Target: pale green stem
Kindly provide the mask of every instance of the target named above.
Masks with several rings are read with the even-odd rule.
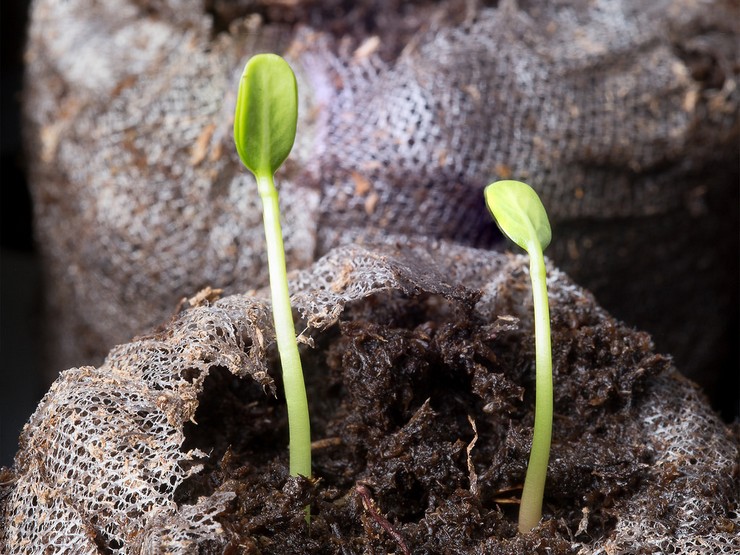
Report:
[[[278,194],[274,185],[273,176],[257,177],[258,188],[263,204],[263,215],[268,258],[269,275],[272,298],[274,323],[281,364],[288,416],[289,432],[289,466],[291,475],[300,475],[311,478],[311,443],[308,405],[301,363],[296,338],[289,293],[279,210]]]
[[[542,249],[537,245],[530,245],[528,252],[530,259],[530,276],[533,294],[536,361],[536,394],[535,417],[532,445],[521,501],[518,526],[520,534],[528,532],[538,524],[541,517],[545,484],[550,451],[553,411],[553,388],[550,323],[546,277],[546,271]]]

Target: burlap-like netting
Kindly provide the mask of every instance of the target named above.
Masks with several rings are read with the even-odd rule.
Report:
[[[226,543],[223,529],[214,519],[234,495],[224,491],[190,505],[176,505],[172,493],[187,477],[200,471],[198,461],[208,457],[208,452],[181,452],[184,425],[196,414],[206,377],[213,368],[221,367],[246,380],[256,380],[268,391],[273,386],[267,371],[267,353],[274,339],[269,308],[261,296],[234,295],[209,303],[205,295],[198,305],[184,311],[159,333],[115,348],[99,368],[87,367],[63,371],[25,428],[11,478],[0,485],[0,542],[7,553],[112,554],[135,553],[194,554],[201,543]],[[624,429],[636,434],[654,456],[653,480],[640,485],[637,494],[621,500],[612,508],[617,522],[610,536],[591,539],[580,530],[572,540],[572,553],[598,555],[618,553],[730,554],[738,552],[738,444],[700,397],[695,388],[666,364],[663,371],[650,378]],[[314,338],[343,315],[343,311],[382,292],[475,299],[474,288],[483,292],[474,309],[488,323],[503,315],[528,319],[526,257],[504,255],[443,244],[430,244],[425,247],[372,250],[351,246],[334,250],[291,281],[295,304]],[[548,274],[553,320],[568,325],[617,325],[611,317],[594,304],[592,296],[551,267]],[[631,348],[618,338],[630,333],[625,327],[608,349]],[[656,507],[655,497],[671,501]]]
[[[723,309],[736,305],[734,278],[720,271],[734,255],[732,214],[738,123],[737,3],[727,1],[617,0],[550,2],[327,2],[258,2],[35,0],[31,8],[25,112],[38,241],[46,262],[54,362],[63,366],[98,360],[113,345],[168,317],[180,299],[211,283],[233,293],[264,285],[266,276],[260,208],[251,177],[240,167],[230,135],[237,81],[247,57],[261,49],[284,53],[299,75],[302,113],[296,147],[279,179],[289,268],[305,267],[336,244],[383,236],[448,238],[464,244],[490,247],[498,239],[480,192],[494,178],[527,179],[541,194],[557,229],[549,255],[623,318],[656,326],[664,350],[682,358],[686,372],[700,374],[726,331]],[[253,8],[280,24],[261,26],[249,16]]]

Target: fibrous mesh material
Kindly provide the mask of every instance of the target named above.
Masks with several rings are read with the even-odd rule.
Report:
[[[650,485],[645,495],[657,497],[668,493],[669,504],[648,508],[635,500],[628,500],[617,508],[623,515],[616,525],[614,537],[597,542],[597,549],[585,545],[579,553],[600,554],[642,552],[694,554],[692,553],[734,553],[740,549],[740,539],[737,528],[740,517],[737,493],[738,445],[736,437],[725,437],[705,434],[706,430],[711,429],[717,417],[710,411],[697,409],[704,403],[694,389],[662,377],[653,385],[641,414],[643,428],[648,442],[659,454],[654,463],[658,473],[664,472],[669,478],[670,484]],[[690,445],[681,438],[695,438]],[[722,492],[715,496],[711,491]]]
[[[262,296],[236,295],[188,308],[158,333],[114,348],[100,367],[72,369],[61,374],[22,433],[21,448],[10,476],[0,487],[0,543],[7,553],[194,553],[207,544],[224,546],[232,539],[217,520],[235,496],[225,487],[190,504],[175,503],[174,491],[189,476],[199,473],[209,454],[202,450],[182,451],[184,429],[201,403],[207,375],[220,367],[245,380],[254,380],[269,392],[273,386],[267,367],[274,336],[268,304]],[[600,346],[589,341],[578,349],[606,349],[604,361],[624,350],[637,366],[625,369],[636,392],[616,390],[599,400],[600,374],[610,368],[556,368],[556,383],[570,376],[591,376],[582,388],[595,396],[586,403],[594,408],[612,395],[623,398],[631,418],[620,417],[620,435],[611,439],[611,448],[620,450],[623,437],[652,453],[652,463],[640,484],[623,485],[632,493],[620,496],[607,511],[615,523],[606,536],[589,537],[588,515],[571,536],[560,539],[570,546],[563,552],[585,555],[621,553],[738,553],[738,441],[711,411],[692,385],[658,357],[638,353],[648,337],[625,329],[594,303],[592,296],[572,283],[564,274],[550,267],[548,278],[555,337],[572,327],[605,328],[613,341]],[[391,297],[447,298],[474,308],[474,318],[482,327],[502,316],[512,323],[519,317],[531,334],[527,259],[438,243],[406,248],[384,247],[374,249],[347,247],[334,250],[292,280],[293,301],[307,327],[307,333],[318,340],[353,311],[382,310]],[[555,442],[551,465],[555,490],[562,456],[578,461],[579,443],[562,447]],[[556,344],[556,360],[579,365],[582,353],[558,354],[576,347]],[[493,552],[501,538],[486,538],[472,552]],[[556,386],[556,406],[563,406],[562,394]],[[497,469],[479,470],[481,477]],[[474,416],[483,423],[484,412]]]
[[[98,360],[112,346],[169,317],[180,299],[209,284],[235,293],[265,284],[266,276],[260,209],[251,177],[240,166],[231,139],[233,105],[240,73],[248,56],[263,49],[286,54],[299,76],[302,112],[296,147],[279,179],[289,268],[304,267],[335,245],[365,239],[423,236],[491,247],[498,237],[482,201],[481,189],[495,178],[528,180],[542,195],[556,229],[550,255],[619,315],[659,333],[663,350],[678,356],[685,372],[700,377],[727,329],[722,307],[736,306],[735,276],[716,270],[735,258],[734,236],[738,123],[737,4],[729,1],[463,2],[310,2],[257,2],[36,0],[31,9],[25,113],[38,240],[47,264],[55,364],[62,367]],[[275,24],[261,25],[249,18],[254,8]]]

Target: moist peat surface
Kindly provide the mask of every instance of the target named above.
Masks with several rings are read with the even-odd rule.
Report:
[[[231,539],[226,553],[270,554],[431,553],[573,553],[573,544],[607,536],[617,522],[613,505],[655,478],[650,465],[652,456],[633,417],[646,380],[667,370],[669,359],[653,353],[649,335],[631,330],[594,309],[593,303],[574,306],[552,305],[555,393],[555,417],[551,457],[541,525],[528,535],[517,534],[518,501],[526,470],[534,415],[534,363],[532,323],[520,307],[491,321],[483,321],[474,309],[478,295],[406,295],[388,291],[349,304],[337,324],[313,336],[313,346],[301,346],[312,421],[314,478],[289,477],[287,421],[276,351],[271,351],[271,374],[277,385],[277,397],[258,384],[216,367],[206,380],[194,422],[187,424],[184,449],[198,448],[209,454],[203,471],[184,482],[175,494],[177,503],[194,503],[199,496],[230,490],[238,495],[219,519]],[[310,526],[304,518],[306,505],[311,507]]]

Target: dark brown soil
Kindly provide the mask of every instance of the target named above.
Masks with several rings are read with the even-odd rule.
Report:
[[[594,305],[552,307],[555,380],[555,416],[553,441],[542,525],[529,535],[516,534],[517,505],[525,472],[533,421],[533,345],[531,323],[504,316],[493,322],[480,321],[473,310],[477,298],[461,291],[452,298],[377,295],[347,307],[339,323],[315,337],[316,345],[302,352],[312,418],[314,480],[288,477],[287,424],[283,399],[273,397],[254,382],[238,379],[226,370],[213,370],[207,379],[194,424],[186,425],[186,449],[198,447],[210,454],[205,470],[182,485],[175,500],[184,504],[217,490],[237,492],[237,497],[220,521],[233,537],[226,553],[270,554],[435,553],[572,553],[575,540],[604,537],[616,523],[609,508],[651,477],[651,453],[628,423],[647,380],[665,370],[669,361],[652,353],[649,337],[593,314]],[[303,507],[311,505],[311,528],[305,523]],[[278,363],[272,364],[272,373],[281,392]],[[580,525],[587,516],[587,533]]]

